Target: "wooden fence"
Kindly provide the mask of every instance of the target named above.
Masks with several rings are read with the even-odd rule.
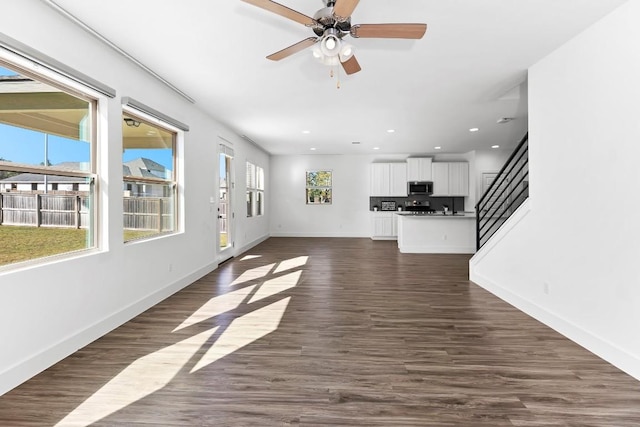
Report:
[[[85,194],[46,194],[0,193],[0,225],[16,225],[76,228],[87,228],[90,220],[90,197]],[[170,231],[174,229],[173,203],[170,198],[148,197],[125,197],[123,202],[124,214],[124,229]]]
[[[0,193],[0,225],[17,225],[77,228],[87,228],[89,221],[90,209],[88,196],[83,194],[62,195],[58,194],[48,194]]]
[[[151,197],[125,197],[123,201],[124,221],[124,229],[147,230],[156,230],[159,232],[174,230],[174,226],[173,203],[171,198]]]

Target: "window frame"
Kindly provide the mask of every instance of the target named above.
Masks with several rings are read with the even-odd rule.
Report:
[[[306,205],[331,205],[333,200],[333,171],[329,169],[317,169],[306,171],[305,178],[305,199]],[[309,175],[315,173],[324,173],[329,173],[330,178],[330,182],[328,186],[309,185]],[[318,191],[316,190],[325,191],[329,190],[330,197],[324,201],[310,201],[310,191]]]
[[[127,178],[123,173],[123,178],[122,182],[124,191],[125,185],[130,185],[133,187],[141,185],[168,185],[171,189],[171,198],[173,202],[172,212],[173,210],[172,229],[134,238],[128,240],[124,239],[124,216],[122,217],[123,231],[123,238],[124,244],[128,244],[136,242],[144,241],[168,235],[173,235],[182,231],[180,226],[182,214],[181,213],[180,193],[179,189],[180,185],[180,176],[178,168],[178,143],[181,137],[181,130],[173,126],[168,120],[164,120],[166,116],[157,113],[152,115],[145,111],[139,110],[130,104],[123,104],[120,120],[123,120],[124,116],[130,117],[145,123],[151,126],[157,127],[172,134],[172,179],[167,179],[148,177],[139,177]],[[123,98],[123,101],[129,101],[131,98]],[[120,158],[121,165],[124,165],[123,159]],[[124,135],[123,137],[123,154],[124,152]]]
[[[264,169],[261,167],[247,160],[246,163],[246,192],[247,214],[247,218],[264,216],[264,196],[265,192],[264,179]]]
[[[100,105],[108,94],[97,90],[94,86],[83,84],[83,81],[58,72],[45,64],[40,63],[35,60],[25,60],[24,56],[14,50],[4,51],[0,50],[0,66],[15,72],[22,76],[55,88],[68,95],[87,102],[88,133],[86,141],[89,145],[88,170],[72,170],[56,167],[56,165],[34,165],[8,161],[0,161],[0,168],[4,171],[50,176],[67,177],[84,179],[89,186],[88,195],[90,201],[88,213],[88,223],[86,227],[86,246],[81,249],[57,253],[14,262],[0,266],[0,271],[10,269],[19,268],[25,265],[36,265],[45,263],[53,259],[69,259],[78,257],[100,248],[101,240],[100,232],[101,228],[99,221],[100,193],[98,186],[99,178],[97,171],[97,154],[99,150],[98,129],[100,125],[98,121]],[[28,69],[27,65],[31,66],[35,71]]]
[[[257,208],[256,216],[263,216],[264,214],[265,202],[264,198],[265,192],[264,173],[264,169],[260,166],[256,166],[256,210]]]

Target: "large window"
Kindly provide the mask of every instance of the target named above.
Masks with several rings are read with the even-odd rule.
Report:
[[[17,66],[0,61],[0,242],[7,242],[0,247],[0,266],[87,249],[95,246],[94,193],[95,171],[95,132],[96,100],[67,86],[65,79],[54,80],[21,69]]]
[[[145,118],[143,114],[124,111],[122,119],[123,147],[123,178],[124,242],[176,231],[176,166],[175,156],[176,150],[176,133],[161,126],[153,120]]]
[[[265,188],[264,179],[264,170],[260,167],[248,162],[246,164],[246,199],[247,217],[260,216],[264,214],[264,192]]]

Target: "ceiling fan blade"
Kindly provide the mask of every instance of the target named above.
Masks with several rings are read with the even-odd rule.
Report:
[[[278,61],[307,48],[315,44],[319,39],[314,37],[310,37],[286,48],[270,55],[266,58],[274,61]]]
[[[351,58],[344,62],[342,62],[342,66],[345,71],[348,75],[354,74],[360,71],[361,71],[361,67],[357,60],[355,56],[352,56]]]
[[[334,17],[339,21],[344,21],[350,17],[358,4],[360,0],[337,0],[333,10]]]
[[[315,25],[316,21],[312,18],[285,6],[270,0],[241,0],[245,2],[261,8],[279,15],[297,22],[307,26]]]
[[[351,36],[358,38],[391,38],[414,39],[421,39],[424,35],[427,28],[427,24],[407,23],[400,23],[396,24],[364,24],[351,26]]]

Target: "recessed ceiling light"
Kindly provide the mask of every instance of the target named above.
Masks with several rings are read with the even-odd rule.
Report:
[[[475,128],[470,128],[469,131],[471,132],[475,132],[479,131],[479,128],[477,128],[473,127]]]
[[[312,132],[308,130],[303,130],[302,133],[305,134],[309,134]]]
[[[491,148],[496,149],[500,147],[499,145],[492,145]]]
[[[317,149],[313,147],[309,149],[312,151],[315,151]]]
[[[393,129],[389,129],[388,128],[387,133],[393,133],[396,131]]]
[[[373,147],[373,150],[378,150],[381,148],[379,147]]]
[[[443,147],[439,146],[434,147],[435,150],[439,150]]]

